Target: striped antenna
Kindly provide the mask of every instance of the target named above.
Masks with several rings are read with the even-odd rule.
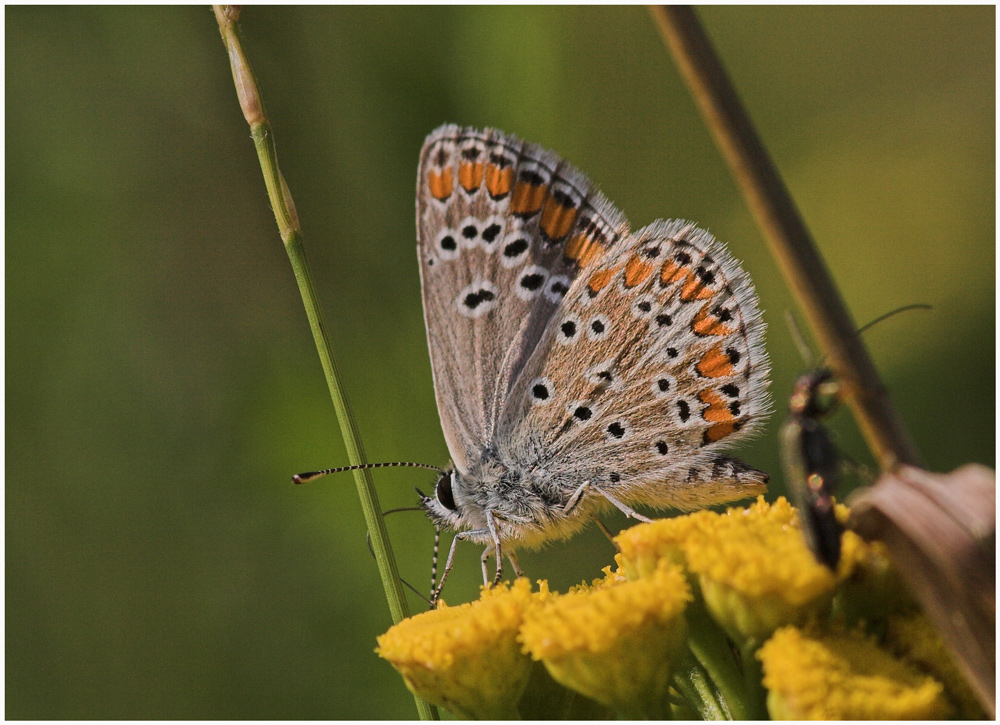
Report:
[[[393,467],[402,467],[421,468],[433,470],[443,475],[447,473],[445,470],[431,465],[409,462],[383,462],[381,463],[371,463],[333,468],[317,471],[302,473],[293,475],[292,480],[296,484],[302,484],[330,474],[366,469],[384,468]]]

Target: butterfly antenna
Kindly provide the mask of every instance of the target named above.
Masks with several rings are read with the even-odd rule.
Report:
[[[294,484],[300,484],[308,482],[327,475],[357,470],[396,467],[401,467],[422,468],[436,471],[443,475],[447,472],[442,469],[432,465],[409,462],[382,462],[380,463],[370,463],[333,468],[317,471],[302,473],[293,475],[292,480]]]

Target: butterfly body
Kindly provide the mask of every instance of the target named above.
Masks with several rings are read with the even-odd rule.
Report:
[[[569,537],[587,521],[584,514],[591,506],[570,507],[571,496],[581,485],[581,481],[558,467],[548,468],[545,461],[534,457],[522,459],[492,460],[475,463],[466,473],[456,470],[449,473],[454,508],[449,510],[436,499],[431,500],[429,511],[438,523],[456,530],[464,529],[485,532],[471,538],[479,543],[491,544],[486,512],[492,512],[500,540],[510,544],[510,548],[535,548],[550,540]]]
[[[770,412],[768,361],[763,345],[764,327],[751,281],[721,243],[686,221],[660,221],[632,232],[625,217],[585,177],[553,153],[500,132],[447,125],[430,134],[420,155],[417,201],[418,247],[425,317],[438,407],[453,466],[438,482],[436,495],[421,502],[432,519],[493,550],[529,548],[573,534],[598,510],[614,506],[630,514],[632,504],[687,510],[756,495],[764,490],[767,475],[721,453],[722,448],[757,431]]]

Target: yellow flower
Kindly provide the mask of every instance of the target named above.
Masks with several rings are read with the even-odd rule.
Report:
[[[761,496],[756,503],[745,509],[730,509],[723,515],[713,514],[714,518],[704,524],[705,534],[685,542],[684,551],[689,569],[696,574],[707,606],[711,614],[730,636],[742,644],[762,641],[780,625],[801,623],[828,607],[836,584],[834,575],[815,560],[805,543],[798,525],[797,511],[782,497],[770,506]]]
[[[673,670],[685,647],[685,627],[683,612],[691,594],[683,575],[676,567],[663,565],[652,576],[639,580],[614,583],[554,596],[546,603],[527,612],[520,636],[533,659],[541,660],[557,682],[621,713],[638,717],[661,714],[661,707]]]
[[[664,559],[675,565],[686,567],[684,551],[685,544],[705,535],[719,514],[704,510],[687,515],[657,520],[650,523],[639,524],[619,533],[614,540],[621,553],[623,567],[629,579],[636,579],[651,575],[657,571],[660,561]]]
[[[520,578],[510,586],[504,584],[484,591],[478,601],[453,607],[443,607],[403,620],[378,638],[377,653],[391,663],[401,674],[410,690],[427,701],[446,708],[458,717],[481,719],[508,719],[517,717],[516,705],[526,686],[532,660],[523,654],[516,636],[526,611],[549,596],[546,582],[540,582],[540,592],[532,594],[529,580]]]
[[[949,708],[940,683],[892,656],[857,631],[811,636],[794,627],[781,628],[759,649],[758,656],[763,663],[764,685],[768,690],[767,705],[772,719],[941,719],[949,715]]]
[[[590,584],[584,583],[570,587],[569,593],[591,591],[609,586],[614,586],[627,580],[624,571],[624,566],[621,553],[615,555],[615,561],[616,567],[613,572],[610,565],[604,567],[602,570],[603,577],[594,579]]]
[[[896,654],[909,660],[944,684],[949,698],[956,705],[963,719],[986,719],[986,714],[979,703],[973,691],[957,668],[952,657],[940,636],[923,614],[914,614],[909,616],[898,615],[890,617],[886,641],[888,648]]]

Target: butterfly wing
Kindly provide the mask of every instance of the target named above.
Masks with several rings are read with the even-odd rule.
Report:
[[[764,326],[750,279],[724,247],[708,233],[682,221],[658,222],[625,237],[604,254],[587,260],[544,335],[512,395],[504,419],[513,441],[532,441],[529,446],[546,452],[546,466],[553,477],[589,482],[628,502],[687,509],[744,498],[762,491],[767,475],[719,453],[720,448],[756,432],[770,412],[768,359],[763,344]]]
[[[613,244],[625,230],[625,219],[596,191],[585,177],[549,151],[494,130],[481,131],[446,124],[426,139],[420,158],[417,197],[418,248],[425,319],[438,408],[446,441],[456,467],[463,472],[495,444],[500,416],[512,388],[581,270],[587,259]]]

